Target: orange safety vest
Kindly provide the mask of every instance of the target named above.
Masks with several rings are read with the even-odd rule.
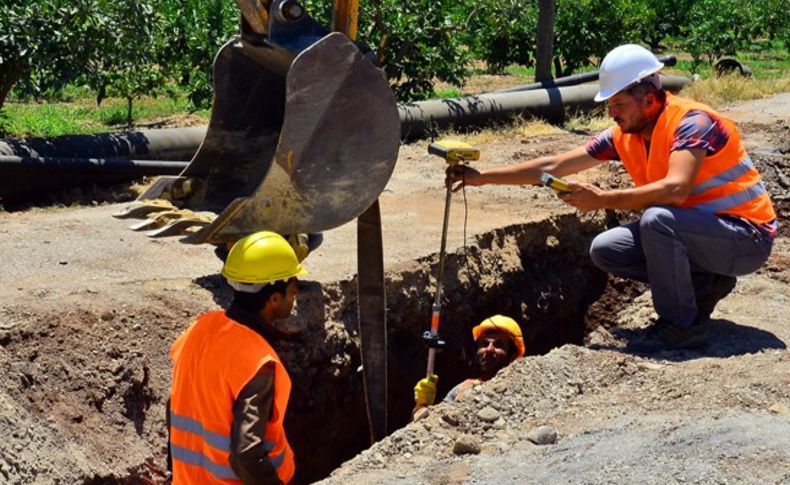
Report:
[[[642,134],[624,134],[618,125],[613,130],[614,145],[624,165],[637,187],[665,178],[668,171],[668,162],[675,131],[683,118],[690,110],[706,111],[713,119],[722,122],[730,135],[728,142],[718,153],[704,158],[695,180],[691,194],[681,206],[718,214],[728,214],[741,217],[758,224],[768,223],[777,217],[760,176],[742,145],[739,133],[733,121],[723,117],[708,106],[667,93],[666,106],[658,119],[652,134],[648,155]]]
[[[202,315],[177,339],[172,348],[171,355],[174,364],[170,400],[170,426],[174,484],[194,484],[241,483],[229,464],[234,403],[240,392],[264,365],[274,363],[274,393],[271,417],[261,435],[270,460],[281,480],[285,483],[292,479],[295,469],[293,454],[284,431],[283,423],[291,388],[291,381],[277,354],[265,339],[253,330],[228,318],[223,311],[212,311]]]

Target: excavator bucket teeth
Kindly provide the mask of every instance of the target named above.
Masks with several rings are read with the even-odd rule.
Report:
[[[136,201],[117,213],[113,214],[113,216],[120,219],[147,217],[149,214],[176,209],[176,207],[169,201],[161,199],[151,199],[153,200],[140,201]]]
[[[209,221],[192,219],[179,219],[173,221],[158,229],[151,230],[146,232],[146,236],[154,238],[159,237],[165,237],[178,235],[182,235],[196,228],[201,228],[209,224]]]
[[[400,124],[395,99],[382,72],[344,35],[332,32],[306,47],[295,58],[290,50],[268,43],[254,45],[237,38],[226,43],[217,55],[214,66],[215,100],[206,136],[192,161],[180,176],[160,179],[138,198],[137,204],[162,197],[177,207],[217,214],[216,220],[197,231],[191,231],[183,241],[190,243],[224,243],[264,229],[284,234],[313,233],[339,226],[354,219],[374,202],[391,176],[399,147]]]

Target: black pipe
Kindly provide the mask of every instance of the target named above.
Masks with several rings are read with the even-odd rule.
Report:
[[[489,93],[473,96],[416,102],[399,106],[402,139],[417,139],[448,128],[458,129],[479,128],[497,122],[506,122],[521,115],[531,115],[546,119],[557,113],[567,111],[583,111],[603,106],[593,100],[600,86],[596,83],[547,89],[541,89],[503,93]],[[675,92],[681,89],[690,82],[687,78],[679,76],[660,76],[665,89]]]
[[[141,160],[115,159],[81,158],[0,156],[0,172],[4,173],[16,170],[32,172],[39,171],[62,173],[100,172],[136,176],[159,175],[178,175],[190,162],[182,161]]]
[[[575,85],[598,80],[599,75],[599,71],[590,72],[572,75],[514,87],[495,91],[493,93],[505,93],[539,89],[546,89],[550,88]],[[659,57],[658,60],[666,66],[674,66],[678,59],[673,55]]]
[[[144,176],[177,175],[181,173],[189,162],[113,159],[79,158],[37,157],[0,156],[0,198],[4,202],[15,201],[24,197],[62,189],[72,186],[90,184],[104,184],[117,183]]]
[[[203,125],[199,127],[173,128],[78,135],[69,135],[45,138],[39,137],[0,140],[0,156],[78,158],[124,159],[147,160],[173,160],[177,161],[190,160],[203,139],[206,129]]]

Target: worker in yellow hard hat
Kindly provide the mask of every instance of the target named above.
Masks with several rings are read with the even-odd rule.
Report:
[[[450,402],[459,398],[473,386],[494,377],[498,371],[507,366],[517,358],[524,356],[526,349],[520,327],[516,321],[511,318],[500,315],[495,315],[485,319],[471,330],[475,344],[475,353],[478,376],[464,381],[452,388],[443,401]],[[415,412],[423,407],[433,405],[435,400],[438,376],[434,375],[420,380],[415,387]]]
[[[169,449],[173,484],[223,483],[289,483],[295,472],[293,453],[286,437],[283,425],[291,388],[291,381],[283,364],[270,343],[277,333],[273,323],[290,315],[298,293],[297,278],[306,273],[292,247],[282,236],[263,230],[240,239],[231,248],[221,272],[234,291],[233,301],[227,310],[210,311],[199,316],[176,341],[171,350],[173,364],[172,385],[168,405]]]

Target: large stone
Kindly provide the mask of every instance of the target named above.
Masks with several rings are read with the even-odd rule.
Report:
[[[527,439],[536,444],[541,445],[554,444],[557,440],[558,434],[555,428],[548,426],[540,426],[533,429],[527,434]]]
[[[453,453],[457,455],[472,454],[479,454],[481,450],[480,442],[476,436],[468,434],[463,434],[456,439],[453,448]]]
[[[477,413],[478,418],[482,421],[492,423],[496,421],[500,416],[500,412],[489,406],[486,406]]]

